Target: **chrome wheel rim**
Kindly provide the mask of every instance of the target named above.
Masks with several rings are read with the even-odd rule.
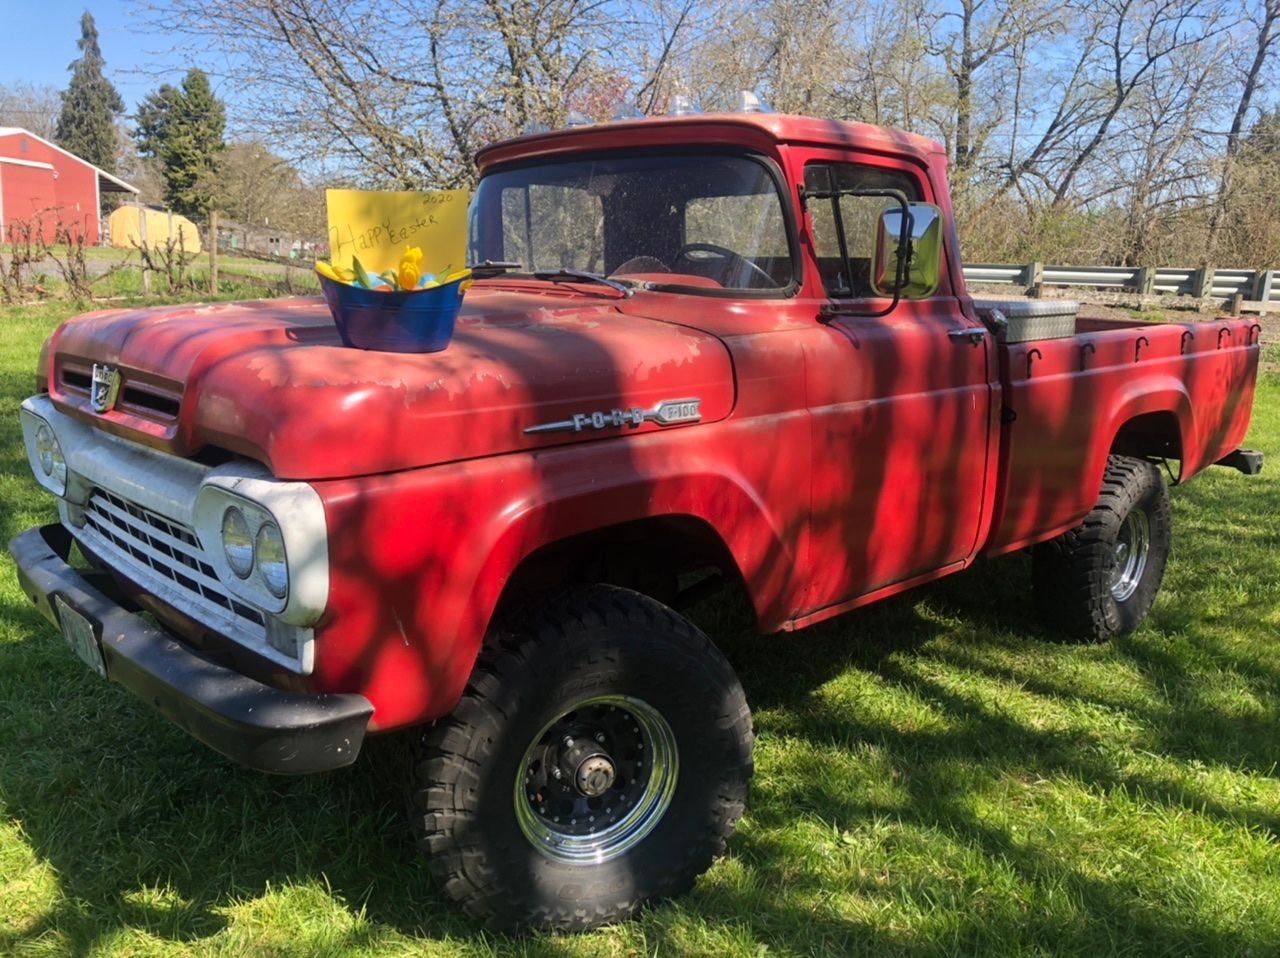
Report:
[[[553,860],[573,864],[606,862],[623,854],[650,835],[670,806],[678,775],[678,755],[673,731],[658,711],[643,701],[625,695],[596,696],[575,703],[541,728],[526,750],[516,776],[514,792],[515,817],[523,834],[539,851]]]
[[[1110,590],[1114,599],[1119,602],[1126,601],[1134,594],[1145,572],[1150,548],[1150,531],[1148,518],[1142,510],[1135,509],[1127,515],[1113,548],[1113,562],[1110,578]]]

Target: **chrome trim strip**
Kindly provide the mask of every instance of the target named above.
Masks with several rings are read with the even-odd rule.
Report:
[[[536,434],[562,431],[577,432],[590,428],[598,431],[606,428],[627,426],[634,429],[649,421],[664,426],[701,421],[700,397],[660,401],[648,410],[637,407],[575,414],[569,419],[534,425],[524,429],[524,434]]]

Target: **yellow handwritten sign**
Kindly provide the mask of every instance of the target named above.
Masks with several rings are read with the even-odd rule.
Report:
[[[406,246],[420,247],[424,255],[422,270],[439,276],[460,269],[465,265],[469,193],[465,190],[434,192],[403,191],[397,192],[345,190],[325,190],[331,263],[338,267],[350,267],[354,255],[371,274],[396,267]]]

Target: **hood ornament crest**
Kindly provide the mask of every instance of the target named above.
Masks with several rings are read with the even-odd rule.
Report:
[[[92,369],[90,399],[91,408],[98,413],[105,413],[114,407],[119,391],[121,383],[121,376],[118,369],[105,364],[101,365],[95,363]]]
[[[601,430],[608,428],[626,426],[634,429],[646,422],[654,422],[663,426],[694,422],[701,420],[700,397],[687,399],[665,400],[646,410],[638,407],[574,414],[572,418],[535,425],[524,429],[525,434],[536,434],[562,431],[581,432],[588,429]]]

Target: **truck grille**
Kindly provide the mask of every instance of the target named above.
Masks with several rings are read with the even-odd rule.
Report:
[[[133,413],[161,422],[171,422],[177,419],[181,404],[181,390],[155,383],[137,381],[134,370],[121,370],[123,377],[118,401],[120,406]],[[92,392],[92,365],[77,364],[74,360],[59,358],[61,386],[64,390],[87,400]]]
[[[241,631],[247,625],[260,636],[265,628],[265,619],[261,613],[231,598],[218,581],[215,570],[204,559],[198,539],[192,529],[99,488],[93,490],[84,510],[85,528],[97,535],[90,537],[108,545],[107,550],[97,541],[88,544],[98,552],[116,553],[102,556],[121,560],[121,572],[139,580],[139,585],[154,592],[156,584],[176,590],[188,601],[180,604],[190,606],[224,620],[229,614]],[[141,564],[141,575],[130,574]]]

